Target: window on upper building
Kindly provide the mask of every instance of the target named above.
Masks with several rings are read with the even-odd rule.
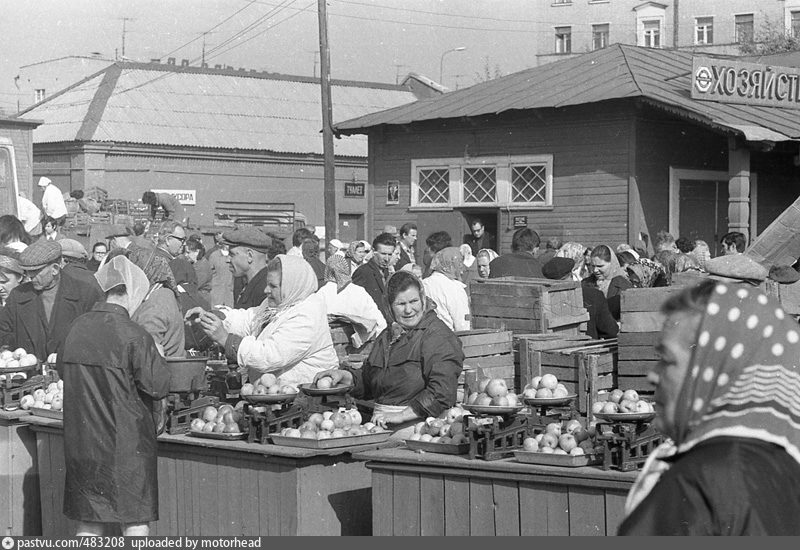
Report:
[[[34,92],[34,102],[38,103],[39,102],[44,100],[45,98],[45,89],[35,89]]]
[[[609,32],[610,24],[597,24],[592,26],[592,49],[595,50],[608,46],[609,42]]]
[[[415,208],[444,209],[463,206],[483,206],[533,208],[548,208],[552,206],[552,155],[514,156],[512,157],[480,157],[467,160],[463,158],[433,159],[421,159],[412,161],[411,187],[411,206]]]
[[[754,14],[741,14],[739,15],[735,15],[735,41],[738,43],[744,43],[753,41],[754,31]]]
[[[790,19],[791,26],[791,32],[792,36],[796,38],[800,38],[800,11],[791,11],[791,21]]]
[[[555,53],[571,53],[571,40],[572,32],[571,27],[555,27]]]
[[[701,17],[695,19],[695,44],[713,44],[713,17]]]
[[[643,39],[642,43],[645,47],[656,48],[661,48],[661,26],[659,20],[643,21]]]

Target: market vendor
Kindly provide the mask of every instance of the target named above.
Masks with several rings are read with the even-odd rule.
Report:
[[[107,536],[106,525],[120,525],[125,536],[146,536],[149,532],[149,523],[158,519],[158,495],[156,434],[163,417],[155,414],[160,399],[167,395],[170,377],[166,363],[157,350],[152,337],[130,319],[149,290],[148,279],[142,271],[123,256],[117,256],[99,269],[95,276],[106,298],[73,323],[65,341],[58,351],[57,371],[64,382],[64,440],[65,478],[63,512],[69,518],[78,522],[76,536]]]
[[[185,209],[178,199],[174,195],[167,193],[159,193],[151,191],[147,191],[143,193],[141,200],[145,204],[151,205],[151,218],[155,220],[158,207],[162,208],[164,212],[163,216],[163,220],[174,220],[182,224],[186,222],[186,213]]]
[[[193,308],[186,312],[185,319],[199,324],[208,336],[225,349],[228,360],[248,368],[248,379],[252,382],[268,371],[277,376],[281,384],[295,385],[312,382],[316,374],[339,364],[328,325],[324,298],[316,294],[317,280],[313,269],[303,258],[280,254],[267,264],[266,300],[260,305],[246,309],[217,308],[223,315],[218,315],[200,308]]]
[[[360,370],[346,366],[318,374],[317,378],[328,375],[332,377],[334,384],[354,384],[353,397],[376,401],[372,421],[383,427],[390,427],[398,432],[394,437],[404,437],[417,421],[432,416],[437,416],[455,404],[457,397],[457,381],[463,366],[464,355],[459,339],[437,316],[431,304],[426,298],[422,282],[412,273],[400,271],[391,276],[387,284],[387,294],[393,320],[392,325],[382,332]]]
[[[585,279],[586,283],[599,289],[604,295],[608,301],[609,308],[615,320],[620,321],[620,303],[622,291],[632,287],[631,283],[627,277],[626,271],[622,268],[615,252],[608,245],[598,245],[591,251],[589,268],[592,273]]]

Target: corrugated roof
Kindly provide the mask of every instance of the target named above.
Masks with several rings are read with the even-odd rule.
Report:
[[[658,106],[665,107],[682,116],[688,116],[700,122],[741,132],[747,139],[779,141],[800,138],[800,109],[728,104],[691,99],[690,92],[693,53],[616,44],[607,48],[523,71],[430,99],[419,101],[345,121],[336,125],[336,130],[343,135],[363,133],[365,129],[380,125],[408,124],[421,121],[497,114],[512,110],[555,108],[626,98],[642,98]]]
[[[33,133],[34,143],[46,143],[80,141],[109,141],[141,144],[270,151],[279,153],[322,154],[322,134],[321,99],[319,83],[312,78],[241,74],[234,71],[169,70],[138,64],[115,64],[23,112],[22,117],[43,119],[46,123]],[[334,81],[332,87],[333,114],[336,119],[343,120],[407,103],[416,97],[407,89],[392,85]],[[335,140],[335,153],[340,156],[367,157],[367,140],[362,135]]]

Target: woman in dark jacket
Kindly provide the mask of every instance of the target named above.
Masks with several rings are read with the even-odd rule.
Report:
[[[387,294],[394,322],[380,334],[368,358],[361,369],[346,368],[326,371],[317,375],[315,379],[325,376],[332,376],[334,383],[355,384],[354,397],[376,401],[372,421],[383,427],[392,426],[396,431],[413,426],[417,420],[438,415],[455,404],[457,392],[457,380],[462,370],[464,356],[459,339],[439,318],[427,302],[421,281],[412,273],[401,270],[390,277],[387,283]]]

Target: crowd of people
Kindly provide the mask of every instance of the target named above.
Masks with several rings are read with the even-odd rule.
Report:
[[[614,338],[619,330],[621,292],[627,288],[669,285],[676,273],[707,270],[714,263],[706,243],[659,234],[653,255],[624,243],[588,247],[575,242],[544,241],[531,228],[518,228],[511,236],[509,253],[497,254],[495,241],[478,218],[469,224],[471,232],[456,244],[444,230],[426,235],[424,251],[418,249],[418,227],[412,223],[379,234],[370,242],[329,240],[323,262],[318,237],[306,227],[293,232],[292,247],[254,227],[241,227],[214,234],[214,245],[206,251],[201,234],[190,234],[179,220],[168,218],[157,227],[152,240],[141,231],[120,227],[88,252],[79,241],[51,234],[60,227],[56,218],[43,217],[43,235],[34,240],[19,218],[0,217],[0,345],[24,348],[41,359],[53,357],[65,384],[65,430],[86,446],[67,455],[66,515],[80,522],[81,533],[100,533],[107,522],[122,523],[129,534],[141,534],[157,512],[155,469],[149,457],[134,460],[108,443],[123,431],[151,451],[160,425],[158,417],[168,378],[166,358],[184,357],[189,352],[217,351],[251,380],[272,372],[283,386],[310,383],[325,375],[353,386],[354,396],[373,402],[372,421],[404,437],[416,421],[440,414],[456,403],[457,382],[465,359],[456,332],[470,329],[469,280],[501,277],[530,277],[580,282],[589,319],[587,334],[596,338]],[[740,456],[767,456],[776,450],[763,444],[786,442],[759,436],[744,444],[715,441],[713,431],[697,429],[711,403],[688,402],[695,412],[667,414],[665,428],[674,446],[660,450],[663,461],[651,464],[646,471],[655,480],[671,460],[675,464],[657,485],[639,483],[622,531],[633,534],[662,529],[669,521],[652,495],[686,499],[681,476],[688,476],[673,456],[703,457],[714,444]],[[101,483],[112,485],[135,469],[136,495],[121,499],[112,491],[89,496],[83,493],[87,478],[97,473],[82,462],[95,446],[108,449],[96,455],[106,470]],[[128,402],[129,417],[90,437],[77,427],[91,418],[114,416],[83,396],[82,389],[100,384],[111,397],[109,407]],[[339,360],[330,335],[332,322],[348,322],[370,352],[361,365]],[[692,385],[691,395],[709,395],[697,387],[697,372],[676,379],[668,370],[653,373],[654,384],[664,391],[659,408],[688,400],[684,386]],[[677,303],[667,306],[669,316],[690,316],[692,323],[719,300],[707,290],[691,304]],[[731,233],[721,240],[726,255],[741,255],[746,244],[742,235]],[[755,359],[749,356],[741,368],[728,362],[711,376],[741,377]],[[690,345],[698,330],[679,333],[683,359],[690,349],[707,346],[705,337]],[[796,472],[799,464],[782,456],[765,476]],[[751,417],[787,426],[778,413],[766,417],[762,410]],[[783,447],[797,461],[796,432]],[[685,509],[675,506],[675,522],[685,525]],[[744,476],[751,475],[745,460],[735,463]],[[797,330],[784,335],[790,344],[797,344]],[[696,482],[713,485],[715,478],[707,477]],[[740,359],[736,345],[728,351]]]

